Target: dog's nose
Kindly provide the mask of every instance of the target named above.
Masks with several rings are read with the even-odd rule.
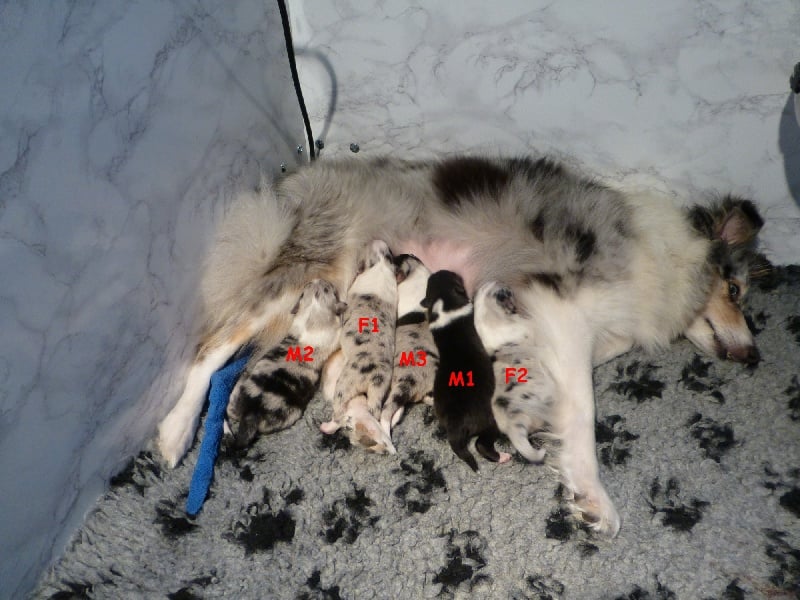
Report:
[[[749,366],[755,366],[760,362],[761,358],[760,353],[756,346],[749,346],[745,347],[741,347],[728,350],[727,355],[728,359],[745,364]]]

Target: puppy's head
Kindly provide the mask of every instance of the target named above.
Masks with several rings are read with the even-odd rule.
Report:
[[[685,332],[686,337],[704,351],[722,358],[753,365],[761,359],[742,309],[751,279],[765,276],[771,272],[771,266],[765,258],[755,252],[756,237],[764,222],[752,202],[729,195],[709,207],[693,206],[689,212],[690,222],[697,231],[712,241],[708,262],[713,275],[706,303],[701,312]]]
[[[305,285],[301,294],[291,312],[294,316],[294,323],[308,330],[325,327],[340,325],[340,316],[345,310],[347,305],[339,299],[338,293],[335,287],[331,282],[321,279],[314,279]]]
[[[475,325],[487,351],[493,350],[505,343],[521,341],[528,333],[526,320],[530,317],[525,309],[518,304],[516,297],[510,287],[501,284],[497,282],[488,282],[480,287],[476,293],[474,302],[475,318]]]
[[[459,275],[451,271],[443,270],[433,274],[428,278],[425,296],[421,302],[422,306],[428,310],[428,317],[432,328],[436,322],[441,323],[441,316],[455,312],[470,306],[470,300],[465,288],[463,280]]]
[[[392,272],[395,270],[394,261],[391,251],[386,243],[381,240],[374,240],[366,246],[359,259],[357,267],[357,274],[360,274],[374,267],[374,266],[382,263],[391,268]]]
[[[402,254],[395,256],[393,260],[395,267],[397,283],[400,284],[413,273],[421,268],[425,268],[423,264],[417,257],[412,254]]]

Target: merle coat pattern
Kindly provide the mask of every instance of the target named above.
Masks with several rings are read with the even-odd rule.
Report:
[[[335,288],[329,281],[315,280],[306,285],[291,313],[294,317],[290,331],[280,343],[250,362],[233,389],[227,408],[227,417],[232,432],[227,441],[238,448],[250,445],[258,433],[269,433],[289,427],[300,418],[318,387],[322,366],[339,344],[340,316],[345,309],[345,304],[340,302]],[[301,352],[300,360],[289,360],[289,350],[299,348]]]
[[[333,418],[321,426],[323,433],[330,434],[344,426],[353,442],[377,453],[396,453],[388,433],[380,425],[379,421],[383,404],[392,382],[397,306],[397,286],[393,258],[387,245],[381,241],[374,241],[366,249],[359,265],[359,273],[347,294],[348,305],[343,316],[341,347],[343,364],[338,375],[332,400]]]
[[[438,354],[428,322],[426,309],[422,304],[430,271],[415,256],[406,254],[395,257],[398,283],[398,315],[395,342],[395,358],[391,389],[384,405],[381,416],[381,424],[388,433],[400,419],[407,404],[423,402],[433,404],[433,385],[438,359]],[[409,352],[412,358],[411,364],[400,365]]]
[[[548,428],[548,420],[555,394],[552,376],[544,368],[535,351],[536,345],[524,320],[528,317],[517,304],[511,289],[494,282],[490,282],[480,287],[474,299],[476,329],[486,350],[490,355],[494,366],[495,389],[492,401],[492,410],[500,430],[507,435],[514,446],[530,462],[541,462],[545,454],[545,449],[534,449],[529,440],[529,434],[542,431]]]

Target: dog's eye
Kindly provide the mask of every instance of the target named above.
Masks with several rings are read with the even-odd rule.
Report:
[[[728,282],[728,292],[730,300],[734,302],[738,302],[740,294],[740,288],[737,284],[733,282]]]

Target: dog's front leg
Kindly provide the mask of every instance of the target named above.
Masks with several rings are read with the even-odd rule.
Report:
[[[599,471],[595,443],[595,411],[592,378],[592,353],[591,340],[586,333],[590,328],[579,315],[573,314],[570,318],[561,322],[551,340],[552,344],[548,366],[555,380],[556,387],[552,418],[553,434],[562,442],[557,454],[557,466],[569,491],[573,509],[593,530],[610,537],[616,536],[620,527],[620,517],[599,479]]]

